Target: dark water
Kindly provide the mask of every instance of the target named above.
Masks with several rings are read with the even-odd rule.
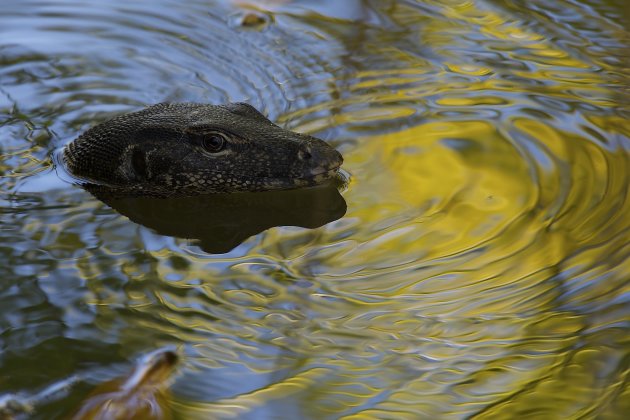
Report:
[[[171,404],[178,418],[308,419],[529,418],[625,418],[630,411],[630,69],[630,13],[625,1],[277,1],[254,10],[264,23],[249,28],[240,25],[248,7],[225,1],[36,1],[0,2],[0,397],[11,394],[31,401],[35,411],[27,417],[52,418],[76,412],[94,385],[128,373],[140,356],[166,345],[177,345],[184,356],[172,387]],[[344,203],[330,195],[329,213],[315,220],[290,219],[282,228],[244,221],[248,231],[221,236],[205,224],[203,216],[241,226],[228,206],[198,211],[200,237],[182,240],[171,229],[178,216],[168,211],[143,227],[131,208],[106,204],[69,182],[53,168],[52,153],[89,127],[115,115],[161,101],[249,102],[283,126],[322,137],[343,152],[350,183],[340,190]],[[286,208],[304,209],[304,200],[280,197]],[[311,203],[329,202],[311,194]]]

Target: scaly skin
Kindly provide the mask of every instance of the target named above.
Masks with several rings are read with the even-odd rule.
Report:
[[[233,103],[219,106],[193,103],[156,104],[138,112],[123,115],[91,128],[68,145],[64,150],[63,159],[72,174],[97,187],[138,195],[161,196],[182,196],[216,192],[259,191],[295,188],[319,184],[332,177],[343,161],[342,156],[333,148],[323,141],[310,136],[292,132],[275,125],[250,105],[243,103]]]

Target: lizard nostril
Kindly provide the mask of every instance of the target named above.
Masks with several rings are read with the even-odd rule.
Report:
[[[298,158],[301,160],[309,160],[312,158],[312,154],[311,153],[310,148],[306,147],[298,151]]]

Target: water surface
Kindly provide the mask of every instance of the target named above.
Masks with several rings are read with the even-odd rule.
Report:
[[[624,418],[630,410],[630,201],[627,193],[630,162],[630,18],[624,1],[393,1],[298,1],[252,6],[225,1],[30,1],[1,3],[0,9],[0,394],[35,395],[70,378],[78,378],[62,391],[37,402],[34,418],[52,418],[74,413],[95,385],[129,372],[140,356],[166,345],[177,345],[184,356],[172,389],[172,405],[178,418],[306,419],[531,418]],[[204,248],[203,243],[137,223],[73,184],[53,167],[52,153],[88,128],[115,115],[161,101],[248,102],[285,127],[323,137],[344,154],[349,183],[340,191],[347,206],[344,217],[318,227],[296,223],[254,231],[224,249]],[[249,28],[239,25],[246,13],[257,13],[264,23]]]

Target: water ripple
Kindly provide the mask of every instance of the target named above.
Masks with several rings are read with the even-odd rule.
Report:
[[[185,418],[485,418],[526,417],[563,418],[622,418],[628,412],[629,234],[628,170],[630,166],[627,19],[612,2],[572,1],[516,3],[492,1],[296,2],[253,7],[226,1],[161,1],[158,7],[119,1],[81,5],[72,0],[1,6],[5,42],[0,43],[0,133],[3,139],[0,149],[0,301],[6,309],[0,317],[1,367],[0,392],[30,392],[82,370],[90,382],[102,381],[104,371],[152,348],[175,343],[184,344],[186,356],[173,403]],[[342,192],[349,208],[343,218],[316,229],[278,226],[250,238],[226,254],[211,255],[189,240],[163,236],[120,215],[82,190],[56,181],[50,154],[85,128],[116,114],[163,100],[218,102],[245,99],[285,126],[325,137],[343,153],[350,180]],[[46,416],[67,415],[88,390],[76,389],[66,402],[41,407]],[[252,9],[270,18],[263,28],[241,28],[234,17]]]

